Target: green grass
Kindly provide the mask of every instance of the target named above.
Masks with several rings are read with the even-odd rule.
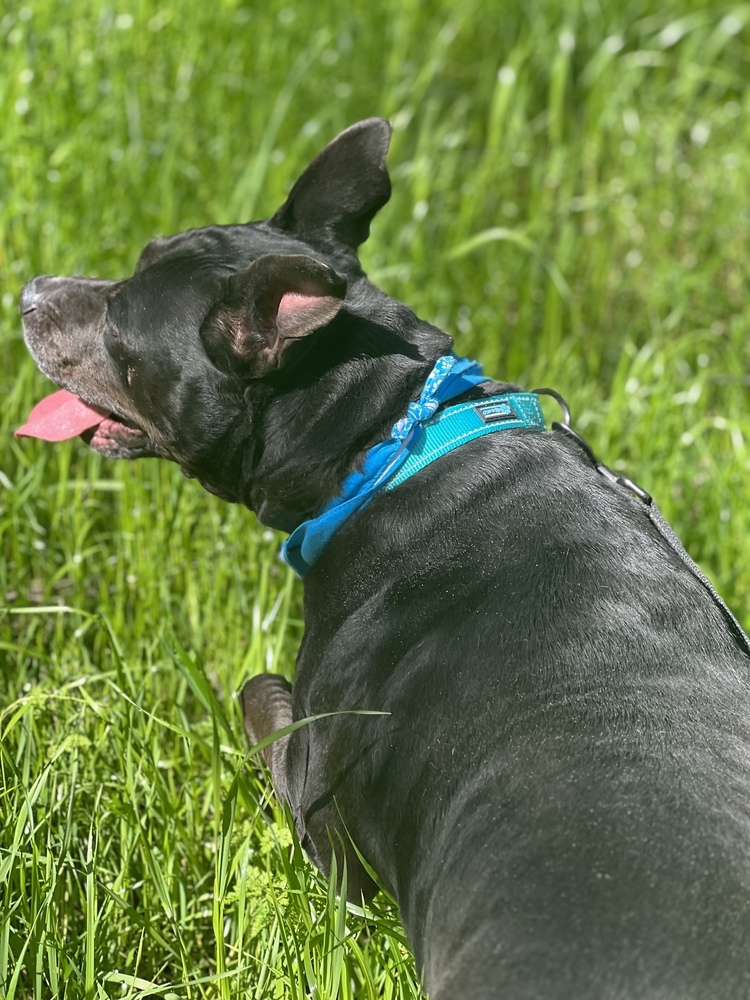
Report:
[[[339,129],[366,115],[385,114],[396,124],[391,160],[395,192],[362,256],[373,279],[456,336],[459,351],[479,357],[490,373],[531,386],[551,384],[569,399],[577,426],[610,464],[626,470],[648,489],[745,625],[750,625],[749,301],[746,291],[750,185],[750,7],[647,0],[488,3],[483,0],[386,0],[378,5],[331,0],[328,4],[139,1],[114,7],[103,2],[35,0],[0,13],[0,337],[2,341],[0,471],[0,998],[97,997],[413,998],[417,982],[392,904],[381,896],[365,914],[346,909],[302,856],[282,814],[248,764],[234,692],[252,673],[273,668],[291,676],[301,629],[301,589],[275,557],[279,541],[246,511],[222,505],[166,464],[105,462],[78,442],[54,446],[10,436],[48,386],[25,354],[15,302],[21,283],[38,272],[123,276],[149,237],[207,223],[261,217],[276,209],[302,165]]]

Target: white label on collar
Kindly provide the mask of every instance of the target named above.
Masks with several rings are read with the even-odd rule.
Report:
[[[513,407],[507,400],[500,401],[490,401],[476,404],[475,409],[478,414],[485,423],[489,423],[498,421],[515,420],[521,419]]]

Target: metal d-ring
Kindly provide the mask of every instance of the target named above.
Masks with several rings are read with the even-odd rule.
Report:
[[[626,489],[647,506],[652,505],[652,498],[650,494],[627,476],[617,474],[597,458],[587,441],[580,436],[571,426],[571,415],[569,406],[563,397],[552,388],[539,388],[531,391],[537,395],[547,395],[555,399],[563,413],[563,422],[552,422],[552,429],[564,433],[566,437],[573,439],[585,452],[596,469],[605,479]]]
[[[552,397],[559,405],[563,413],[563,422],[566,427],[570,428],[571,424],[571,414],[570,409],[565,399],[555,390],[546,387],[532,390],[532,394],[541,395],[546,395]]]

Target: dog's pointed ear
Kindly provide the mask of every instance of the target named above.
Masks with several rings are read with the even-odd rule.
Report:
[[[387,151],[390,143],[391,125],[384,119],[370,118],[352,126],[340,134],[320,152],[295,183],[287,200],[270,221],[277,229],[317,242],[341,244],[353,251],[368,238],[371,219],[390,197],[391,186],[386,164]]]
[[[244,372],[254,377],[260,377],[281,367],[287,346],[329,323],[342,307],[347,285],[346,280],[325,264],[308,256],[268,254],[262,257],[231,277],[226,294],[213,308],[204,321],[200,333],[206,352],[220,369]]]

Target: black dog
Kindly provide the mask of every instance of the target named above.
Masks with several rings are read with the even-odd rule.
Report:
[[[307,852],[325,872],[340,843],[353,898],[373,890],[352,842],[395,895],[431,999],[739,1000],[750,995],[750,669],[744,636],[631,491],[601,473],[574,435],[521,427],[474,438],[392,488],[380,490],[330,536],[305,579],[305,625],[294,690],[272,675],[257,677],[242,692],[247,728],[254,742],[294,720],[335,711],[272,745],[266,754],[277,793],[287,800]],[[196,230],[148,244],[132,277],[116,282],[44,277],[28,283],[21,297],[27,343],[42,372],[74,394],[53,397],[24,431],[53,439],[82,432],[94,448],[114,457],[157,455],[174,460],[212,492],[252,508],[264,523],[289,532],[320,513],[418,398],[429,375],[450,351],[450,338],[368,283],[354,254],[391,190],[385,164],[390,129],[384,121],[368,120],[339,135],[301,175],[284,206],[267,222]],[[506,419],[515,387],[490,381],[469,385],[450,405],[474,401],[482,420]]]

